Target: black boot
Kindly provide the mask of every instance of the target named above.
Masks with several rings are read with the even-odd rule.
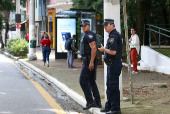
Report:
[[[97,107],[96,103],[94,102],[90,102],[92,103],[87,103],[85,107],[83,107],[83,110],[86,110],[91,108],[92,107]]]
[[[106,114],[121,114],[121,111],[108,111],[110,112],[106,112]]]
[[[109,109],[104,109],[106,108],[102,109],[101,108],[100,112],[109,112],[111,110]]]
[[[98,108],[102,108],[101,102],[95,102]]]

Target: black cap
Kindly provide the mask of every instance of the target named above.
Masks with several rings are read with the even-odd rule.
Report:
[[[114,23],[114,20],[112,19],[104,19],[104,22],[101,24],[104,26],[108,25],[108,23]]]
[[[81,22],[81,26],[83,25],[87,26],[85,25],[90,25],[90,22],[87,20],[82,20]]]

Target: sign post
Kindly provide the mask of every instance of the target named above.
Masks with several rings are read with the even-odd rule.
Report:
[[[20,23],[16,23],[15,27],[18,29],[22,28],[21,27],[21,24]]]

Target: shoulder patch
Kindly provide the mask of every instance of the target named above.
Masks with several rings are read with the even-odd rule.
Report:
[[[91,40],[93,37],[93,35],[88,35],[88,36]]]
[[[110,38],[109,41],[111,43],[115,42],[114,41],[114,38]]]

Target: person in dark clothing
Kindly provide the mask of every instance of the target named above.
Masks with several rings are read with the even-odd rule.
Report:
[[[73,37],[71,43],[70,57],[68,61],[68,63],[70,67],[68,68],[75,68],[75,66],[73,66],[74,59],[74,55],[77,51],[76,40],[76,35],[73,35]]]
[[[82,62],[82,68],[80,76],[80,85],[84,93],[87,103],[85,107],[83,107],[83,110],[86,110],[92,107],[96,107],[100,108],[102,107],[101,102],[99,91],[95,79],[96,81],[96,70],[97,66],[96,59],[97,48],[96,43],[96,38],[95,34],[91,31],[90,30],[90,22],[88,20],[85,20],[81,21],[81,26],[82,30],[84,33],[83,37],[81,38],[80,47],[80,51]]]
[[[105,29],[105,31],[109,33],[109,38],[107,39],[107,43],[105,49],[102,44],[100,49],[99,47],[98,49],[102,52],[104,52],[104,60],[107,66],[107,83],[106,81],[107,87],[107,91],[106,89],[107,97],[107,101],[105,105],[105,108],[100,111],[102,112],[106,112],[106,114],[121,114],[120,105],[120,99],[119,82],[119,76],[121,72],[122,66],[122,60],[121,62],[122,54],[122,38],[120,34],[118,32],[114,27],[114,20],[112,19],[105,19],[103,25]]]

